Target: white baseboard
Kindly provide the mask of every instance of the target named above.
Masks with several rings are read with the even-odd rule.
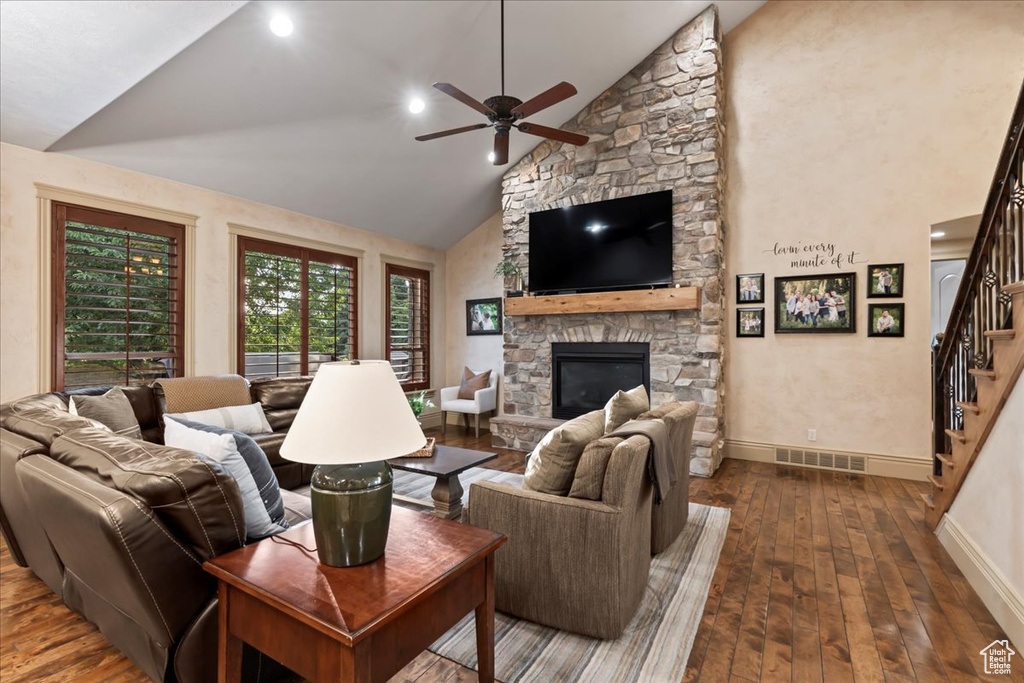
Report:
[[[871,475],[920,481],[926,481],[932,473],[932,463],[930,459],[912,457],[842,451],[831,449],[818,449],[811,446],[795,446],[744,441],[726,439],[724,451],[727,458],[770,463],[776,463],[776,448],[803,449],[863,457],[866,462],[866,469],[863,473]],[[788,463],[787,466],[803,466]]]
[[[936,530],[937,537],[976,592],[1019,651],[1024,647],[1024,598],[1011,586],[1003,573],[993,564],[989,558],[950,516],[945,514]]]

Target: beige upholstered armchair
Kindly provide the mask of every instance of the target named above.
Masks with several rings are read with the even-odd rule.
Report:
[[[458,399],[459,386],[440,388],[440,396],[442,424],[442,433],[446,433],[447,412],[463,413],[467,430],[469,426],[469,415],[474,416],[475,424],[475,436],[479,438],[480,420],[481,414],[486,414],[496,410],[498,373],[492,370],[488,386],[475,392],[472,399]]]
[[[508,542],[495,553],[496,609],[539,623],[588,636],[610,639],[619,636],[634,615],[645,592],[650,567],[652,490],[646,472],[649,441],[643,436],[633,436],[616,445],[608,461],[599,501],[544,494],[492,482],[473,483],[467,517],[471,524],[507,534]]]

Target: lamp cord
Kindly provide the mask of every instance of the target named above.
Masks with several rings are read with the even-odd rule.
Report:
[[[300,549],[312,555],[316,553],[316,548],[309,548],[297,542],[290,539],[283,538],[280,536],[275,535],[270,537],[272,542],[290,545]]]

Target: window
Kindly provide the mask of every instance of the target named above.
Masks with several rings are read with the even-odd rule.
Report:
[[[385,337],[385,353],[405,391],[414,391],[428,388],[430,380],[430,275],[428,271],[386,263],[386,297],[387,327]]]
[[[161,378],[182,376],[184,368],[184,265],[185,229],[183,225],[54,202],[52,206],[53,242],[53,387],[58,390],[97,385],[139,385]]]
[[[249,238],[239,237],[238,344],[238,373],[250,379],[258,377],[286,377],[313,374],[323,362],[356,358],[357,354],[357,258]]]

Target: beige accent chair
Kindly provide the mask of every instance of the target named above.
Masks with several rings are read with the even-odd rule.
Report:
[[[440,395],[442,427],[442,434],[446,434],[447,412],[463,413],[467,430],[469,426],[469,416],[473,415],[475,419],[475,437],[479,437],[480,415],[496,411],[498,372],[492,369],[488,387],[475,392],[473,399],[458,399],[459,386],[447,387],[440,389]],[[481,372],[471,371],[476,375]]]
[[[467,511],[468,523],[506,534],[508,542],[495,553],[495,596],[497,609],[543,625],[598,638],[610,639],[619,637],[638,609],[648,582],[651,551],[652,488],[647,476],[648,438],[634,435],[618,444],[610,456],[599,501],[550,495],[492,482],[474,483],[471,488],[471,505]]]

